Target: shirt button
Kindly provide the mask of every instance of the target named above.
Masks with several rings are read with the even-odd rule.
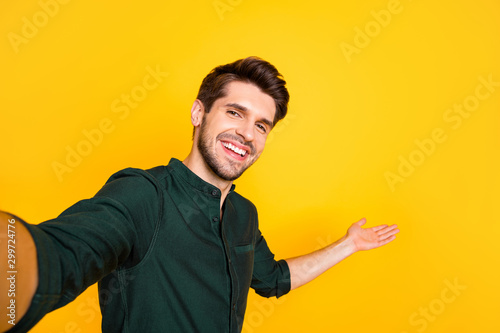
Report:
[[[212,190],[211,195],[213,196],[217,196],[218,195],[218,191],[216,190]]]
[[[218,222],[219,220],[220,219],[216,216],[212,218],[213,223],[214,222]]]
[[[233,304],[233,310],[237,309],[236,308],[236,304]]]

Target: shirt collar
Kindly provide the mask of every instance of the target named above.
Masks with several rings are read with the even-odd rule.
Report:
[[[193,172],[186,166],[182,162],[175,158],[171,158],[167,167],[171,170],[177,175],[179,176],[186,182],[193,187],[200,191],[213,195],[216,190],[220,197],[220,190],[215,186],[205,181]],[[235,186],[233,183],[229,192],[234,192]]]

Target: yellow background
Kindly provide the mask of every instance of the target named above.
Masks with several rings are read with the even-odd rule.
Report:
[[[171,157],[185,158],[191,146],[190,108],[202,79],[214,66],[257,54],[275,65],[285,76],[291,96],[289,115],[274,131],[259,162],[236,182],[237,189],[258,206],[262,231],[278,259],[309,252],[341,237],[350,224],[366,216],[368,226],[397,223],[401,230],[397,240],[384,248],[354,255],[313,282],[276,301],[263,299],[250,292],[244,332],[381,332],[385,333],[442,332],[499,332],[500,288],[499,251],[500,87],[495,87],[460,124],[444,120],[447,110],[468,101],[473,104],[480,77],[500,83],[500,3],[493,1],[370,0],[349,2],[236,0],[170,1],[68,1],[50,9],[52,16],[43,13],[39,1],[0,2],[0,106],[1,112],[0,209],[15,213],[34,224],[54,217],[76,201],[92,196],[114,172],[129,166],[147,168],[167,163]],[[31,332],[100,332],[96,287],[92,286],[73,303],[46,316]],[[68,146],[75,149],[87,139],[83,133],[97,128],[103,119],[109,119],[112,127],[81,161],[58,179],[52,164],[65,162]],[[128,115],[113,112],[112,103],[142,84],[148,67],[169,73]],[[414,140],[426,141],[440,127],[447,139],[423,156]],[[401,159],[411,157],[420,164],[391,186],[386,173],[398,174]],[[357,51],[346,56],[341,47],[357,47]],[[452,291],[448,285],[455,283],[466,289]],[[393,9],[390,20],[379,11]],[[38,23],[37,32],[23,26]],[[358,33],[367,28],[369,41]],[[489,90],[479,88],[483,97]],[[427,318],[419,311],[430,311]]]

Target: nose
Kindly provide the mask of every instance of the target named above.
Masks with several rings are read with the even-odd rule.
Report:
[[[245,142],[250,142],[254,140],[254,132],[255,128],[251,122],[245,121],[246,122],[239,124],[241,125],[236,128],[236,134],[237,134],[244,138]]]

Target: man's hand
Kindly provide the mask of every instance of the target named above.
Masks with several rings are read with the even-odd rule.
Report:
[[[309,282],[341,261],[358,251],[373,249],[386,244],[394,240],[399,230],[396,225],[381,225],[370,228],[361,228],[367,222],[364,218],[350,226],[346,234],[340,239],[324,248],[302,256],[286,259],[291,273],[291,290],[297,288]]]
[[[366,223],[366,219],[364,218],[353,224],[349,227],[346,237],[353,244],[355,251],[360,251],[373,249],[384,245],[392,241],[397,237],[395,236],[399,231],[396,224],[390,226],[386,225],[381,225],[369,228],[361,228]]]

